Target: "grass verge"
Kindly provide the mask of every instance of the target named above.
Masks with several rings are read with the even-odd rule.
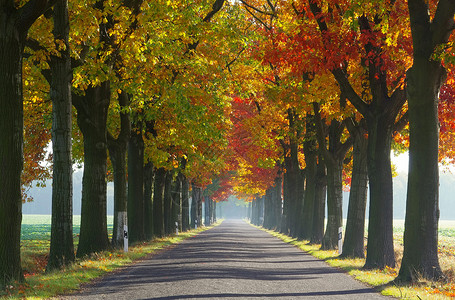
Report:
[[[176,244],[201,232],[209,229],[222,223],[218,222],[211,227],[202,227],[175,235],[146,242],[133,245],[129,247],[129,252],[125,253],[119,249],[114,249],[97,253],[83,259],[77,259],[75,263],[63,270],[49,273],[45,273],[45,268],[47,261],[47,254],[49,250],[49,241],[24,241],[24,245],[22,248],[23,266],[25,277],[25,283],[16,283],[11,285],[4,291],[0,291],[0,298],[7,299],[39,299],[55,297],[62,294],[66,294],[78,290],[83,283],[87,283],[97,278],[141,259],[157,253],[158,251]]]
[[[428,282],[423,281],[416,285],[400,286],[393,285],[393,281],[396,277],[399,269],[399,265],[395,268],[387,268],[383,270],[376,269],[374,270],[363,270],[362,268],[366,259],[345,259],[338,258],[338,250],[319,250],[321,245],[315,244],[311,245],[308,241],[299,241],[296,239],[280,233],[260,227],[251,225],[265,231],[287,243],[294,245],[299,248],[317,258],[325,261],[330,265],[342,269],[359,281],[366,283],[376,288],[381,294],[401,299],[411,299],[415,300],[422,299],[442,300],[451,299],[455,299],[455,283],[453,274],[454,264],[454,258],[440,254],[440,262],[443,270],[449,278],[448,283]],[[398,241],[395,245],[397,260],[401,264],[402,246]]]

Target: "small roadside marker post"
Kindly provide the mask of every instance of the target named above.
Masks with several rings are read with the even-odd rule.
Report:
[[[178,226],[179,223],[177,222],[175,222],[176,230],[176,235],[179,235]]]
[[[342,253],[342,240],[343,228],[341,227],[339,227],[338,232],[338,254],[341,255]]]
[[[124,225],[124,252],[128,252],[128,226],[126,225]]]

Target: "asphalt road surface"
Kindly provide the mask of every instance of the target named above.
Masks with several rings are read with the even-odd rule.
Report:
[[[164,299],[168,300],[179,299],[391,299],[377,293],[371,288],[357,281],[340,271],[288,244],[242,221],[226,220],[220,225],[185,241],[172,248],[114,274],[105,277],[96,283],[85,288],[78,293],[64,298],[69,299]]]

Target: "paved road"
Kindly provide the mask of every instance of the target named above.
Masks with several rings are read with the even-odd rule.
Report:
[[[168,300],[179,299],[391,299],[380,295],[367,286],[356,281],[349,276],[335,269],[292,246],[284,243],[276,238],[241,221],[229,221],[182,242],[177,246],[151,258],[134,265],[117,274],[107,276],[101,281],[66,299],[164,299]]]

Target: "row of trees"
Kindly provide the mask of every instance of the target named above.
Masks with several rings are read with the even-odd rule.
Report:
[[[222,1],[196,1],[190,5],[185,2],[158,1],[151,3],[140,1],[83,1],[68,3],[62,0],[51,2],[31,0],[25,4],[13,1],[2,1],[1,25],[2,92],[0,96],[3,106],[1,122],[2,141],[0,153],[1,171],[7,181],[0,191],[1,214],[0,239],[4,242],[0,246],[0,284],[2,288],[10,282],[23,280],[20,261],[21,193],[37,179],[46,179],[50,169],[39,163],[45,156],[45,148],[52,135],[52,176],[53,180],[51,245],[47,270],[59,269],[73,262],[75,258],[72,229],[72,170],[74,163],[83,165],[81,228],[76,256],[81,257],[123,244],[123,225],[128,223],[130,243],[175,233],[175,222],[179,222],[182,231],[202,224],[202,200],[206,202],[206,225],[216,218],[209,190],[204,191],[212,176],[223,168],[225,135],[229,125],[225,116],[229,108],[226,96],[228,87],[224,79],[242,44],[240,32],[245,29],[232,17],[240,13],[237,7]],[[114,180],[114,229],[112,241],[108,240],[106,213],[106,180]],[[24,159],[27,163],[23,172],[25,180],[20,181]],[[189,208],[190,186],[193,200]],[[231,39],[220,39],[227,34]]]
[[[177,215],[182,214],[182,229],[202,224],[201,198],[206,198],[208,209],[215,207],[209,199],[222,200],[232,192],[246,199],[265,198],[255,207],[254,222],[259,222],[259,207],[265,210],[263,225],[332,249],[337,246],[337,231],[342,221],[341,206],[343,185],[351,186],[344,256],[364,257],[363,237],[367,188],[369,183],[370,203],[366,268],[395,267],[392,230],[392,186],[391,149],[405,149],[409,141],[410,164],[404,256],[400,274],[400,280],[413,280],[417,273],[431,279],[443,277],[437,258],[438,190],[438,121],[443,125],[440,159],[453,158],[453,114],[450,34],[453,29],[455,5],[451,0],[342,1],[322,0],[276,1],[246,0],[231,2],[222,0],[172,1],[81,0],[73,3],[31,0],[23,5],[13,0],[1,0],[2,20],[0,31],[2,70],[0,97],[2,108],[0,122],[0,171],[6,181],[0,190],[0,240],[10,241],[0,244],[0,286],[22,278],[20,267],[21,188],[37,179],[46,177],[49,171],[39,163],[44,157],[44,148],[52,135],[53,208],[51,246],[48,269],[59,268],[73,261],[71,173],[74,162],[84,165],[81,228],[77,257],[110,248],[106,226],[106,180],[114,180],[114,245],[122,244],[122,226],[128,222],[131,242],[171,233]],[[438,106],[438,95],[447,75],[449,79],[441,94],[442,105]],[[194,206],[188,208],[190,185]],[[324,214],[327,199],[327,226],[324,231]]]
[[[337,230],[342,224],[341,208],[343,183],[351,185],[343,256],[363,257],[366,197],[369,185],[370,203],[367,252],[365,268],[396,267],[393,245],[393,207],[391,149],[401,151],[409,146],[410,160],[404,245],[405,249],[398,280],[409,281],[419,277],[439,279],[444,277],[439,265],[437,248],[438,204],[438,162],[453,158],[453,136],[444,129],[439,136],[439,124],[453,124],[453,98],[449,96],[453,83],[451,69],[453,50],[449,41],[453,26],[455,5],[449,1],[388,1],[371,3],[367,1],[308,1],[280,2],[243,0],[243,4],[260,35],[250,57],[260,62],[262,68],[251,77],[262,82],[262,89],[237,101],[243,105],[239,110],[244,111],[231,145],[238,154],[236,168],[241,171],[231,180],[234,191],[258,202],[254,205],[253,222],[260,222],[260,209],[264,209],[264,227],[278,229],[293,236],[322,244],[323,249],[337,248]],[[325,195],[327,195],[327,228],[323,231]],[[267,154],[257,147],[269,150]],[[248,146],[238,147],[240,143]]]

